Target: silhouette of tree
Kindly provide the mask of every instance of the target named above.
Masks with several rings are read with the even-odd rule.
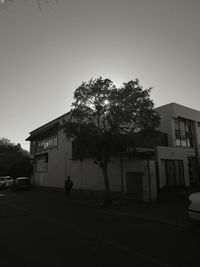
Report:
[[[26,150],[23,150],[20,144],[15,145],[14,143],[11,143],[9,139],[3,138],[1,139],[0,140],[0,175],[9,175],[13,177],[24,176],[28,176],[29,178],[32,172],[32,166],[30,161],[29,154]]]
[[[124,83],[121,88],[117,88],[110,79],[103,79],[102,77],[95,79],[91,79],[88,83],[84,82],[75,90],[70,119],[65,124],[64,130],[67,136],[73,138],[74,147],[80,152],[80,158],[91,156],[94,157],[95,161],[102,170],[105,184],[105,203],[109,204],[111,200],[110,197],[110,189],[108,173],[108,166],[111,156],[116,152],[116,148],[120,149],[125,148],[126,142],[122,142],[126,139],[121,137],[125,137],[142,130],[151,130],[156,128],[160,122],[160,117],[153,109],[154,105],[150,97],[151,88],[144,90],[140,84],[138,79]]]

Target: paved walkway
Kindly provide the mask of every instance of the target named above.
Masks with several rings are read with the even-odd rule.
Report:
[[[134,217],[139,218],[143,218],[147,220],[176,225],[184,227],[188,225],[189,219],[187,212],[187,210],[189,203],[188,198],[190,193],[200,191],[200,188],[196,187],[190,188],[184,188],[165,191],[161,193],[157,201],[155,202],[145,203],[137,202],[132,199],[123,198],[123,199],[114,200],[112,206],[109,211],[122,216]],[[89,198],[79,197],[75,194],[72,194],[69,201],[78,204],[82,204],[90,206],[99,207],[99,209],[101,205],[100,201],[96,200],[93,198],[87,199]]]

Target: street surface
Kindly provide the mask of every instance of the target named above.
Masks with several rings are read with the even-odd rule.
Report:
[[[189,225],[173,225],[146,220],[142,218],[129,217],[118,214],[111,210],[105,210],[102,208],[96,208],[74,203],[72,199],[68,201],[64,193],[38,189],[36,190],[20,192],[4,191],[0,191],[0,266],[4,267],[17,266],[54,266],[58,267],[67,266],[128,266],[169,267],[200,266],[199,250],[200,228],[199,224]]]

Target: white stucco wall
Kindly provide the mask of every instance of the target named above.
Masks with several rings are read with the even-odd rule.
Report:
[[[174,113],[174,109],[173,102],[172,104],[168,104],[157,108],[155,110],[159,113],[161,118],[160,125],[158,128],[158,130],[164,133],[167,133],[168,137],[168,145],[170,146],[174,146],[175,144],[174,142],[175,136],[174,119],[173,121]]]
[[[74,184],[74,189],[99,190],[104,190],[104,180],[102,171],[97,164],[95,164],[93,159],[85,159],[82,161],[76,160],[72,160],[72,143],[60,129],[57,134],[58,138],[58,146],[42,152],[43,153],[48,153],[48,168],[46,172],[37,172],[35,168],[34,177],[34,181],[36,185],[52,187],[64,188],[65,179],[70,176]],[[120,157],[113,157],[108,167],[108,172],[111,191],[118,192],[122,192],[122,179],[123,181],[123,191],[127,192],[126,177],[126,172],[143,172],[144,174],[142,179],[143,187],[143,200],[147,201],[155,199],[157,194],[155,170],[155,163],[154,161],[150,163],[146,160],[128,160],[125,156],[123,159],[123,180],[122,178]],[[60,117],[60,123],[64,118],[65,117]]]
[[[47,172],[37,172],[35,169],[34,176],[34,180],[35,184],[40,186],[64,188],[65,179],[70,176],[74,184],[74,189],[97,190],[104,190],[104,180],[102,171],[98,165],[94,163],[94,159],[84,159],[83,161],[77,160],[72,160],[72,144],[63,132],[63,130],[58,130],[58,146],[49,150],[45,151],[48,155],[48,167]],[[122,179],[123,181],[123,192],[127,192],[126,177],[127,172],[143,172],[144,174],[142,178],[143,190],[143,200],[146,201],[155,199],[157,195],[155,167],[155,163],[153,160],[150,164],[148,160],[130,160],[123,156],[122,164],[123,166],[123,180],[122,178],[120,157],[113,157],[108,167],[108,171],[110,186],[110,190],[114,192],[122,192]]]
[[[42,186],[53,187],[59,187],[63,188],[66,176],[66,167],[67,158],[71,158],[71,142],[68,141],[65,135],[61,129],[58,133],[58,146],[50,149],[44,152],[48,153],[48,167],[47,172],[37,172],[35,168],[34,176],[34,180],[35,184]]]
[[[42,186],[64,188],[64,183],[67,176],[70,176],[74,184],[74,189],[97,190],[104,190],[104,180],[102,171],[98,165],[94,163],[94,159],[84,159],[83,161],[77,160],[72,160],[72,143],[66,137],[62,129],[58,133],[58,146],[46,151],[48,154],[48,168],[47,172],[34,172],[34,178],[35,184]],[[143,180],[143,196],[144,200],[154,199],[156,196],[155,169],[155,165],[153,161],[149,169],[149,162],[146,160],[128,160],[125,156],[123,159],[123,189],[125,193],[127,191],[126,178],[126,172],[137,172],[139,171],[144,173]],[[108,167],[108,171],[110,186],[111,191],[118,192],[122,192],[122,184],[121,165],[119,157],[113,157],[110,162]],[[151,175],[151,180],[150,182],[149,175]],[[152,192],[152,197],[149,196]]]
[[[77,161],[68,160],[67,164],[68,166],[67,173],[71,178],[73,180],[75,189],[100,190],[104,190],[104,180],[103,176],[102,171],[98,165],[94,163],[94,160],[90,159],[84,159],[83,161],[75,160]],[[153,161],[150,162],[146,160],[133,160],[123,159],[123,188],[125,193],[127,191],[126,178],[126,172],[144,172],[143,181],[143,200],[146,201],[151,200],[155,200],[157,196],[156,176],[155,167],[155,162]],[[108,171],[110,186],[110,190],[114,192],[122,192],[122,183],[121,168],[120,159],[114,156],[109,164]]]
[[[94,165],[94,161],[89,159],[84,159],[83,161],[75,160],[77,161],[68,160],[67,165],[68,166],[67,171],[67,175],[69,175],[73,181],[74,185],[74,189],[81,189],[98,190],[102,190],[103,188],[103,177],[101,171],[96,163]]]

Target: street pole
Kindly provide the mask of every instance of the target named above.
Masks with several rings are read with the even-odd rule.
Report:
[[[198,169],[198,184],[200,184],[200,163],[199,148],[198,144],[197,131],[196,122],[194,122],[193,126],[194,136],[194,140],[195,156],[196,160]]]
[[[121,173],[121,192],[123,193],[124,192],[123,179],[123,162],[122,153],[120,153],[120,159]]]

